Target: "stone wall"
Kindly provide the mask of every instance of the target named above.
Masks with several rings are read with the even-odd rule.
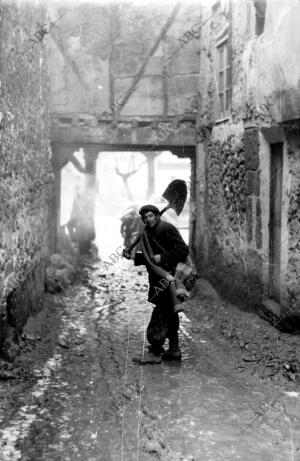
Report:
[[[252,219],[249,215],[252,208],[251,196],[253,184],[249,175],[246,143],[244,137],[239,137],[238,143],[235,135],[225,140],[211,140],[208,145],[207,153],[206,176],[207,203],[206,208],[206,228],[208,244],[208,259],[204,271],[224,294],[230,295],[231,299],[237,302],[241,299],[245,300],[245,292],[248,297],[248,302],[255,303],[259,291],[260,278],[257,272],[259,267],[255,258],[255,253],[248,248],[246,243],[250,233],[249,229],[252,224]]]
[[[231,135],[227,138],[222,140],[211,138],[208,144],[206,163],[206,227],[208,251],[207,263],[204,267],[204,272],[223,294],[233,301],[253,306],[259,306],[264,295],[262,269],[266,260],[262,252],[262,228],[260,194],[260,187],[258,129],[248,130],[239,135]]]
[[[288,306],[294,306],[297,311],[300,312],[299,299],[300,301],[300,288],[299,284],[300,276],[300,145],[298,133],[294,133],[290,136],[289,151],[288,149],[289,167],[291,176],[290,195],[288,214],[288,228],[289,234],[287,282],[287,287],[288,297],[287,302]]]
[[[299,61],[296,56],[297,46],[290,54],[286,52],[289,40],[297,40],[299,29],[294,18],[298,18],[300,11],[298,2],[289,0],[284,4],[267,0],[265,32],[256,38],[255,31],[255,13],[254,2],[248,0],[238,1],[216,3],[215,9],[206,12],[206,16],[215,15],[203,30],[201,39],[199,91],[201,95],[197,121],[199,144],[198,152],[203,156],[201,163],[205,169],[205,179],[201,178],[202,173],[198,172],[198,181],[205,186],[205,200],[199,193],[198,215],[205,218],[195,226],[207,235],[201,241],[200,254],[204,255],[205,262],[202,266],[202,274],[208,276],[223,293],[232,299],[257,307],[269,296],[269,274],[270,164],[272,143],[283,143],[283,161],[282,176],[283,182],[281,227],[281,299],[281,312],[300,310],[299,302],[300,252],[299,216],[300,212],[299,194],[300,174],[299,140],[300,126],[297,120],[300,111],[299,98],[297,94],[300,80]],[[216,45],[226,34],[231,48],[231,81],[232,93],[231,110],[225,114],[220,114],[217,109],[218,103],[217,85],[218,77],[218,65],[216,57]],[[289,98],[294,100],[288,105]]]
[[[44,7],[22,2],[16,3],[8,2],[1,5],[1,35],[1,100],[0,115],[1,119],[0,187],[0,347],[12,325],[16,332],[20,332],[29,315],[41,308],[44,285],[45,260],[50,252],[50,215],[49,206],[52,193],[52,170],[50,161],[48,104],[49,84],[46,59],[45,35],[39,31],[46,20]]]

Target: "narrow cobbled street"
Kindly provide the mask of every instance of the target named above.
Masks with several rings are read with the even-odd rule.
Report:
[[[274,383],[264,382],[254,374],[240,373],[236,366],[239,354],[226,340],[216,333],[212,320],[207,314],[207,306],[212,303],[212,292],[187,303],[186,312],[181,314],[181,341],[183,353],[182,362],[140,366],[132,361],[133,357],[141,357],[146,350],[145,331],[152,307],[146,302],[147,280],[145,270],[133,267],[130,262],[121,260],[108,272],[103,272],[103,263],[86,264],[84,268],[81,283],[70,287],[63,295],[47,295],[48,313],[32,334],[28,333],[23,345],[31,345],[17,360],[22,369],[23,380],[7,380],[7,390],[3,389],[0,402],[2,408],[1,425],[1,461],[44,461],[93,460],[101,461],[196,460],[295,461],[300,459],[299,444],[299,395],[294,384],[282,383],[280,387]],[[203,292],[209,284],[201,280]],[[38,336],[40,332],[47,333],[43,339]]]
[[[0,11],[0,461],[300,461],[300,27],[300,0],[138,0],[39,0],[31,1],[3,0]]]

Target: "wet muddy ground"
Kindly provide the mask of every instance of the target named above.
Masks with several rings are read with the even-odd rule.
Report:
[[[256,360],[261,339],[260,329],[269,330],[269,325],[263,322],[256,325],[251,316],[236,309],[228,310],[207,282],[201,280],[198,285],[199,296],[187,304],[186,311],[182,314],[180,335],[183,358],[182,362],[140,366],[132,361],[133,357],[142,357],[146,350],[145,330],[153,308],[147,302],[147,276],[143,269],[133,267],[130,261],[119,261],[106,273],[101,262],[85,266],[81,282],[72,286],[61,295],[47,295],[47,305],[42,314],[27,326],[22,355],[11,365],[7,367],[7,379],[0,381],[0,459],[4,461],[74,461],[78,460],[129,461],[176,460],[215,461],[221,460],[272,461],[300,461],[300,395],[298,381],[278,373],[271,378],[263,376]],[[245,334],[257,329],[255,355],[245,340]],[[243,338],[236,333],[237,318],[244,324]],[[282,335],[272,330],[274,344],[282,341]]]

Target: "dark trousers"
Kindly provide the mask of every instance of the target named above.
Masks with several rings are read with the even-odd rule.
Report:
[[[179,319],[178,313],[173,313],[173,305],[170,303],[164,304],[160,304],[156,305],[153,310],[150,322],[147,328],[147,338],[148,342],[152,345],[154,349],[161,347],[164,343],[167,338],[169,339],[169,343],[170,347],[178,347],[178,341]]]

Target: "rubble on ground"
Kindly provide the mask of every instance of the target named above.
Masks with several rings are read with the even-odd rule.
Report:
[[[59,292],[71,284],[74,279],[75,273],[75,268],[73,264],[68,260],[66,255],[57,254],[53,254],[50,259],[50,263],[46,269],[46,287],[48,292],[53,293]]]
[[[289,381],[300,382],[300,355],[299,336],[297,335],[279,330],[268,322],[259,317],[255,312],[246,311],[239,307],[225,302],[219,298],[218,294],[208,282],[203,280],[199,280],[197,290],[199,298],[203,304],[205,311],[204,320],[211,323],[216,335],[220,334],[242,352],[237,357],[235,367],[238,372],[245,372],[256,375],[263,379],[270,379],[274,380],[283,378]],[[209,284],[211,293],[207,297],[208,291],[207,284]]]

